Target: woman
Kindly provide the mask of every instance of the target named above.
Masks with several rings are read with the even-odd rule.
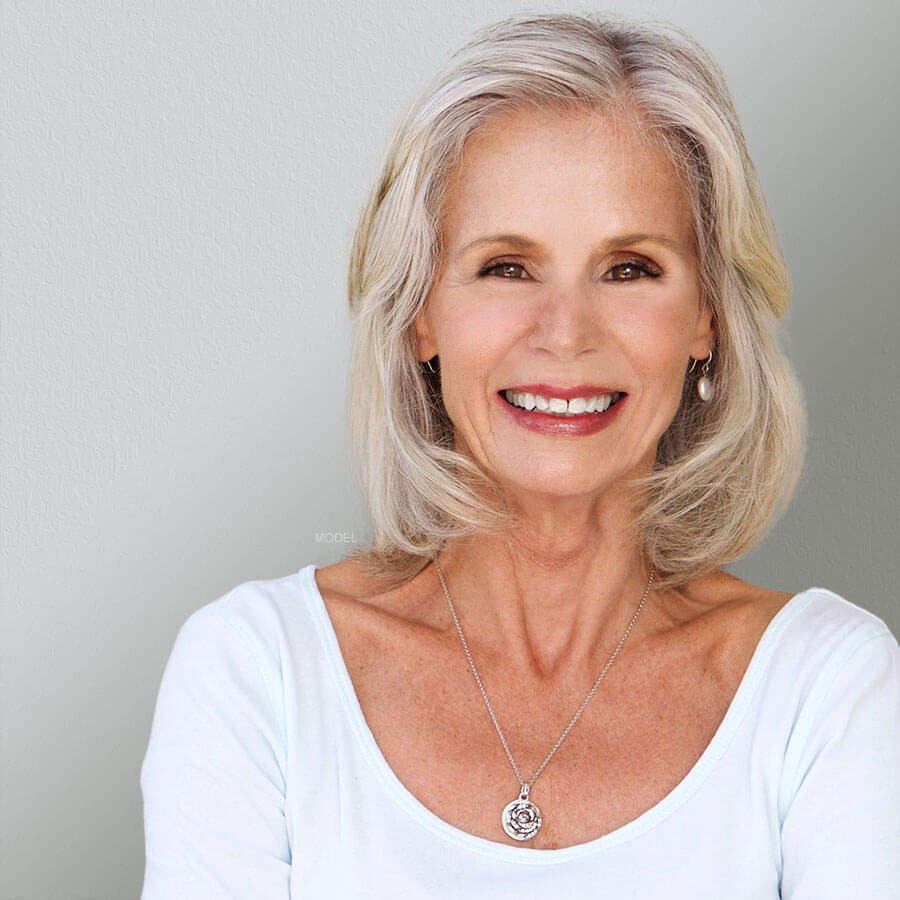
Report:
[[[900,835],[900,649],[882,620],[825,589],[787,594],[750,585],[720,570],[759,538],[794,486],[800,458],[802,413],[797,388],[773,335],[789,301],[786,272],[729,95],[714,64],[690,39],[673,30],[596,17],[519,17],[486,29],[461,50],[400,125],[357,232],[349,283],[355,328],[350,422],[376,532],[371,546],[336,565],[243,585],[199,611],[183,626],[164,677],[143,773],[148,859],[143,897],[557,897],[825,898],[897,896]]]

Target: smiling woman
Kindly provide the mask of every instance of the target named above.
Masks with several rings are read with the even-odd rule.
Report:
[[[687,358],[707,358],[714,341],[711,304],[702,297],[687,194],[664,147],[645,139],[638,110],[525,110],[493,116],[465,144],[465,161],[447,186],[441,215],[444,258],[415,326],[418,358],[441,360],[441,395],[457,444],[509,496],[516,496],[515,484],[549,492],[598,496],[604,487],[653,470],[657,444],[679,408]],[[598,442],[582,441],[564,447],[523,434],[585,436],[597,433],[615,421],[626,438],[614,440],[610,453]],[[530,411],[521,412],[504,398],[509,393],[535,397]],[[570,471],[569,483],[562,482],[562,465]]]
[[[451,535],[507,532],[515,520],[514,499],[453,443],[461,437],[448,402],[448,354],[408,343],[426,297],[494,292],[498,263],[528,297],[527,310],[516,300],[520,327],[537,314],[552,329],[550,298],[558,297],[563,314],[575,315],[591,283],[595,310],[610,300],[601,282],[628,282],[628,291],[650,290],[631,283],[640,271],[656,286],[651,303],[616,305],[619,329],[634,328],[640,342],[647,321],[664,330],[651,305],[673,294],[673,284],[695,278],[695,304],[712,313],[714,336],[677,350],[680,371],[668,373],[681,398],[659,424],[654,467],[631,471],[633,486],[643,494],[635,514],[644,554],[657,565],[659,586],[679,583],[729,562],[758,541],[787,501],[800,470],[804,416],[797,384],[776,342],[778,320],[788,309],[787,271],[726,86],[711,58],[679,31],[609,20],[596,32],[588,18],[561,17],[566,34],[553,33],[548,19],[524,19],[486,30],[458,53],[400,125],[357,232],[349,281],[356,326],[352,362],[351,430],[375,525],[375,541],[356,556],[368,571],[404,578],[417,573]],[[500,316],[509,305],[495,302],[472,318],[473,330],[510,327]],[[684,375],[695,360],[706,360],[706,401]],[[440,377],[421,374],[410,349],[439,356]],[[598,347],[594,358],[566,368],[565,383],[603,359]],[[476,289],[460,282],[483,275],[490,283]],[[530,368],[562,369],[546,362]],[[644,323],[628,318],[643,311]]]
[[[374,541],[336,565],[240,586],[186,622],[167,667],[142,776],[148,838],[144,897],[482,897],[585,896],[818,900],[855,895],[884,900],[900,891],[900,648],[882,620],[824,588],[787,593],[747,584],[720,569],[760,537],[789,495],[800,465],[803,415],[796,383],[775,339],[789,296],[784,264],[727,90],[714,64],[690,38],[672,29],[593,16],[517,17],[486,29],[461,50],[400,123],[356,233],[349,282],[353,327],[351,429],[374,525]]]

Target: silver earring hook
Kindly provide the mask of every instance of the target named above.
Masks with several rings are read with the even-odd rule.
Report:
[[[708,373],[709,366],[713,358],[713,351],[710,349],[708,358],[704,362],[701,371],[702,375]],[[692,374],[699,360],[697,358],[692,358],[692,364],[687,374]]]

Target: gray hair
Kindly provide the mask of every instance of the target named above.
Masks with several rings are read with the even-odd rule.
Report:
[[[349,300],[354,324],[350,379],[350,430],[357,470],[374,522],[373,542],[352,554],[374,572],[400,582],[421,570],[450,536],[502,532],[514,522],[501,494],[474,462],[454,449],[453,428],[441,401],[440,384],[416,359],[413,326],[429,292],[441,255],[440,212],[445,191],[466,139],[496,112],[533,105],[611,110],[636,107],[649,137],[662,142],[690,195],[702,294],[712,308],[716,327],[715,396],[708,402],[699,401],[692,378],[685,378],[680,408],[660,441],[654,471],[638,483],[646,498],[638,525],[643,551],[659,572],[658,586],[679,584],[731,561],[760,539],[787,503],[801,469],[806,420],[798,384],[776,341],[777,324],[788,308],[790,288],[783,257],[728,89],[716,63],[690,36],[672,26],[590,14],[515,16],[482,29],[458,52],[408,111],[397,128],[355,234],[349,273]]]

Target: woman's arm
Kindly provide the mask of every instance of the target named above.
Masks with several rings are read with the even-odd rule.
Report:
[[[165,670],[157,702],[150,741],[141,774],[147,855],[142,900],[204,900],[208,898],[264,898],[272,900],[289,897],[291,850],[285,824],[285,738],[283,710],[279,708],[279,684],[263,657],[260,644],[230,613],[222,599],[194,613],[182,627]]]
[[[782,900],[845,900],[896,900],[900,895],[900,649],[891,632],[879,629],[876,633],[850,635],[824,675],[821,687],[809,700],[811,707],[807,724],[792,737],[786,760],[781,834],[783,866],[781,892]]]

